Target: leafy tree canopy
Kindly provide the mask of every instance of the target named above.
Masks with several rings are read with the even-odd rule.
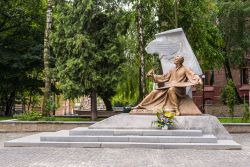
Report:
[[[0,2],[1,9],[0,14],[0,85],[0,90],[1,106],[6,106],[1,110],[5,110],[6,114],[11,114],[11,106],[15,98],[16,93],[20,93],[26,91],[33,92],[41,92],[40,88],[42,81],[38,78],[42,78],[39,73],[42,69],[42,56],[41,58],[42,49],[45,13],[44,12],[44,2],[35,0],[30,1],[18,0],[5,0]]]
[[[58,78],[60,82],[60,87],[64,94],[65,98],[69,98],[72,99],[83,95],[90,94],[91,91],[95,90],[101,96],[105,96],[109,98],[114,95],[114,89],[118,79],[118,75],[121,75],[120,66],[124,60],[123,51],[123,47],[120,43],[120,37],[125,32],[126,23],[123,19],[123,10],[117,7],[118,4],[114,1],[94,1],[76,0],[72,2],[62,1],[57,3],[54,21],[54,28],[52,36],[52,45],[54,54],[56,55],[57,61],[56,67],[58,72]]]
[[[229,62],[232,66],[237,67],[244,65],[246,52],[247,53],[248,53],[250,49],[250,19],[249,21],[250,15],[250,1],[238,0],[233,1],[231,0],[224,0],[219,3],[220,5],[219,22],[219,26],[223,36],[224,42],[224,55],[225,57]]]

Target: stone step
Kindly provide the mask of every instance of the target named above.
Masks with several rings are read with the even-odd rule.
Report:
[[[167,130],[149,129],[136,129],[138,130],[132,129],[96,129],[80,128],[76,128],[74,129],[69,131],[69,135],[72,136],[202,136],[202,131],[200,130]]]
[[[69,136],[69,131],[67,130],[60,130],[62,131],[54,132],[45,132],[36,134],[5,142],[4,141],[4,146],[7,147],[51,147],[74,148],[140,148],[163,149],[201,149],[205,150],[210,149],[214,150],[217,149],[222,150],[237,149],[241,149],[241,145],[237,143],[232,140],[219,140],[218,139],[216,143],[160,143],[126,142],[56,142],[40,141],[41,137],[48,136],[55,136],[53,137],[61,136],[65,136],[63,137]],[[83,136],[78,136],[81,137]],[[133,136],[136,137],[138,136]]]
[[[40,141],[62,142],[131,142],[150,143],[216,143],[217,141],[215,136],[211,135],[205,135],[203,136],[42,136],[40,137]]]
[[[241,149],[241,146],[237,143],[232,140],[218,140],[218,142],[216,143],[142,143],[120,142],[21,142],[15,141],[17,142],[5,142],[4,145],[6,147],[51,147],[70,148],[137,148],[158,149],[187,149],[208,150],[237,150]]]

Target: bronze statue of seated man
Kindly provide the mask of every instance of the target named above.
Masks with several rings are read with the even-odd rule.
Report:
[[[142,113],[146,111],[146,113],[156,113],[158,110],[163,109],[167,111],[174,111],[178,117],[178,115],[198,115],[202,113],[197,110],[198,109],[190,98],[186,94],[186,87],[199,84],[203,84],[201,78],[197,75],[190,69],[184,66],[183,67],[184,57],[180,56],[176,56],[174,61],[175,67],[169,71],[169,73],[162,75],[155,75],[153,70],[150,70],[147,75],[149,77],[153,79],[155,83],[165,83],[165,86],[154,90],[147,95],[142,101],[142,102],[135,107],[131,112],[131,114]],[[182,110],[189,110],[188,113],[184,114],[179,110],[181,100],[183,105]],[[192,109],[196,107],[196,110]]]

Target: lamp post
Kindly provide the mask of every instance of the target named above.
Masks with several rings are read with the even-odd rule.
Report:
[[[205,98],[204,91],[205,93],[204,89],[205,81],[205,76],[203,73],[202,77],[203,83],[202,88],[203,86],[202,91],[202,112],[204,115],[205,111]]]

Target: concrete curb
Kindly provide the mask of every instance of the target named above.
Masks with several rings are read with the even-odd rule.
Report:
[[[63,121],[21,121],[11,120],[5,121],[0,121],[0,132],[51,132],[61,130],[65,130],[72,129],[78,127],[87,127],[96,123],[95,121],[79,122],[73,121],[75,122]],[[228,132],[233,133],[250,133],[250,123],[222,123],[222,124],[226,129]]]
[[[78,127],[87,127],[97,122],[87,121],[89,122],[80,122],[54,121],[0,121],[0,132],[54,132],[60,130],[67,130],[72,129]]]
[[[229,133],[250,133],[250,123],[222,123],[222,124],[226,129]]]

